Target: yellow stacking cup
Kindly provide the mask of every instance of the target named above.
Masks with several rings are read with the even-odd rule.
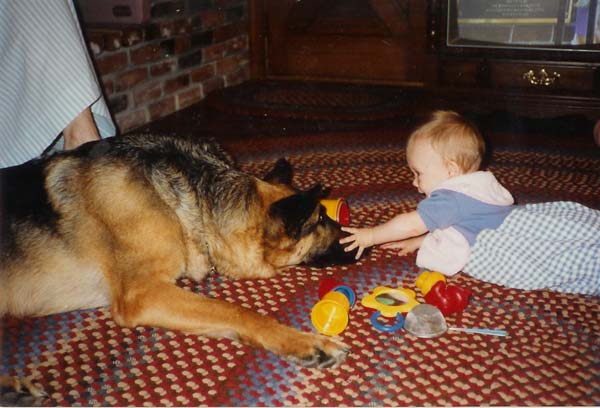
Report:
[[[322,299],[314,306],[311,312],[311,320],[313,325],[319,333],[327,335],[336,335],[342,332],[346,327],[348,323],[348,315],[350,307],[350,302],[347,296],[342,293],[335,291],[330,291],[324,295]]]
[[[350,211],[348,206],[346,200],[342,198],[337,199],[326,199],[320,200],[321,204],[326,208],[326,212],[329,217],[340,224],[347,227],[350,223]]]

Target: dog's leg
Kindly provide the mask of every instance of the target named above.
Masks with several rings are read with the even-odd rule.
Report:
[[[40,406],[46,396],[44,392],[38,387],[32,384],[29,380],[23,379],[18,379],[14,377],[0,376],[0,406]]]
[[[127,326],[149,325],[215,337],[225,337],[237,339],[244,343],[265,348],[303,366],[312,367],[328,367],[338,365],[346,356],[349,348],[336,339],[311,333],[306,333],[284,325],[271,318],[234,304],[225,301],[203,297],[169,283],[154,283],[150,285],[138,284],[125,296],[113,304],[113,315],[117,323]]]

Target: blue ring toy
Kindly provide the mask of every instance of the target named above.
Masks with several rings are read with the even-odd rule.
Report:
[[[381,311],[378,310],[372,314],[371,318],[371,322],[373,326],[377,329],[381,331],[387,332],[391,332],[399,330],[403,328],[404,324],[404,317],[400,312],[396,316],[396,324],[389,326],[379,323],[378,319],[381,315]]]

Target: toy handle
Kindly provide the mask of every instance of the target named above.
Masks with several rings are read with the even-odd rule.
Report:
[[[396,316],[396,324],[389,326],[379,323],[378,319],[381,315],[381,311],[378,310],[372,314],[371,318],[371,322],[373,326],[377,329],[381,331],[387,332],[391,332],[402,329],[404,325],[404,317],[400,312]]]
[[[449,327],[448,330],[465,332],[468,333],[488,335],[501,336],[507,336],[507,332],[504,330],[491,329],[475,328],[465,328],[453,327]]]

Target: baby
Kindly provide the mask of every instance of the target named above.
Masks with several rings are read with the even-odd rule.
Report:
[[[510,193],[499,183],[491,172],[479,170],[485,150],[485,144],[477,128],[457,113],[448,111],[436,111],[430,120],[412,133],[406,145],[407,162],[414,176],[413,185],[427,197],[419,203],[415,211],[400,214],[383,224],[369,228],[342,228],[351,235],[340,241],[348,251],[358,248],[357,258],[370,246],[384,244],[384,248],[398,249],[400,257],[418,249],[416,264],[420,267],[452,275],[462,270],[472,276],[489,282],[522,289],[534,289],[549,288],[557,291],[600,295],[600,212],[572,202],[557,202],[516,206]]]

